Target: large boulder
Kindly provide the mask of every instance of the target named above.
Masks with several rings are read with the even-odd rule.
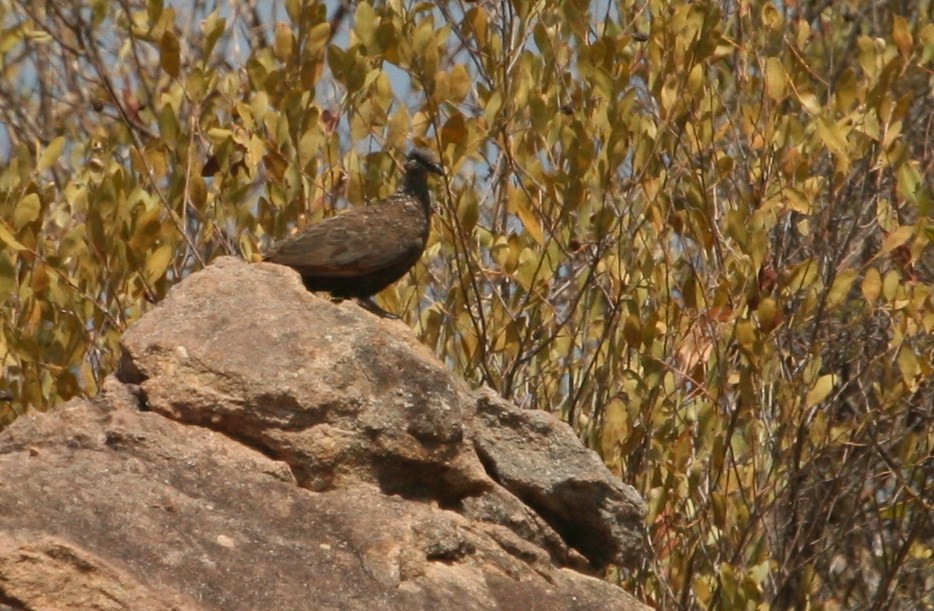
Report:
[[[335,304],[305,291],[296,273],[285,268],[224,258],[176,286],[167,298],[126,333],[121,368],[95,400],[72,402],[52,413],[24,415],[0,435],[0,601],[29,609],[85,608],[104,609],[640,609],[645,608],[622,590],[596,577],[606,564],[633,565],[642,559],[644,504],[634,490],[615,479],[565,424],[542,412],[524,411],[485,390],[473,391],[443,367],[401,322],[379,318],[350,302]]]

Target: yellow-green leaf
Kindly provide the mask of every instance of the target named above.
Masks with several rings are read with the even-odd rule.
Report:
[[[386,140],[388,146],[402,147],[408,137],[410,126],[410,119],[406,105],[400,105],[398,109],[389,119],[387,125]]]
[[[147,281],[151,284],[159,280],[165,273],[173,258],[174,246],[170,243],[164,243],[155,249],[151,255],[147,258],[145,268]]]
[[[897,174],[897,193],[903,197],[909,202],[915,204],[919,203],[919,197],[923,191],[924,180],[917,166],[912,163],[903,163],[898,167]]]
[[[194,174],[190,177],[189,184],[189,195],[191,202],[198,210],[202,210],[207,200],[207,187],[203,178],[198,174]]]
[[[64,137],[60,136],[51,141],[46,149],[42,153],[37,164],[37,172],[43,172],[53,167],[57,161],[61,153],[65,141]]]
[[[178,41],[174,34],[167,29],[163,34],[160,43],[160,62],[161,66],[166,73],[173,78],[177,78],[180,70],[180,46]]]
[[[30,193],[23,197],[18,203],[15,209],[13,219],[14,228],[18,230],[27,224],[34,221],[38,218],[41,207],[41,203],[38,195],[34,193]]]
[[[626,342],[630,347],[637,348],[641,345],[642,338],[641,321],[638,316],[631,314],[624,320],[623,331],[623,336]]]
[[[160,207],[154,205],[142,213],[136,220],[133,235],[127,244],[131,250],[141,255],[158,239],[161,228],[161,221],[162,211]]]
[[[756,335],[754,325],[749,321],[738,321],[736,327],[735,332],[736,338],[740,346],[746,351],[752,351],[754,347]]]
[[[836,375],[832,374],[826,374],[817,379],[814,385],[807,394],[805,402],[805,407],[810,408],[820,403],[826,399],[832,391],[835,385]]]
[[[767,2],[763,4],[761,11],[761,18],[762,22],[768,29],[775,30],[779,29],[783,22],[782,15],[776,7],[773,2]]]
[[[4,222],[0,220],[0,241],[4,242],[9,247],[17,251],[27,250],[25,246],[18,241],[14,236],[8,225]]]
[[[204,39],[203,58],[209,58],[217,42],[224,33],[226,26],[226,20],[220,17],[216,8],[208,17],[201,22],[201,29],[204,35]]]
[[[306,45],[305,47],[307,52],[312,53],[317,51],[323,47],[330,39],[331,31],[330,23],[325,21],[314,26],[308,34]]]
[[[488,125],[493,125],[500,109],[502,105],[502,96],[499,90],[493,92],[486,103],[485,112],[485,117]]]
[[[851,68],[846,68],[841,74],[836,85],[834,96],[837,109],[841,112],[845,112],[849,110],[856,101],[858,92],[858,83],[855,71]]]
[[[812,115],[818,115],[821,110],[821,104],[817,97],[813,92],[807,91],[798,91],[796,88],[795,93],[798,99],[805,111]]]
[[[544,245],[545,241],[544,234],[541,225],[537,216],[530,206],[525,193],[522,189],[514,188],[509,189],[509,207],[519,218],[529,235],[540,245]]]
[[[902,378],[909,387],[913,389],[916,385],[915,380],[919,372],[919,363],[917,355],[911,346],[904,344],[901,348],[897,357],[897,361]]]
[[[817,118],[817,131],[822,141],[834,155],[845,161],[849,159],[847,145],[846,137],[841,128],[834,122],[823,117]]]
[[[885,255],[896,249],[906,243],[911,236],[914,230],[914,226],[910,225],[904,225],[887,235],[877,256],[880,257]]]
[[[293,52],[294,42],[293,35],[291,29],[287,23],[281,22],[276,24],[273,46],[273,55],[282,62],[286,62],[291,56]]]
[[[797,188],[789,187],[783,190],[788,208],[796,212],[803,214],[810,214],[812,210],[811,202],[809,198],[804,192]]]
[[[231,130],[217,127],[213,127],[207,130],[207,135],[213,144],[218,145],[222,145],[226,140],[234,138],[234,134]]]
[[[777,302],[773,297],[764,297],[761,301],[757,309],[760,328],[764,334],[771,332],[781,320]]]
[[[362,43],[368,47],[373,44],[378,23],[378,17],[375,11],[369,3],[364,1],[358,3],[354,18],[354,32]]]
[[[874,304],[881,292],[882,288],[882,280],[881,275],[877,268],[873,267],[867,270],[862,283],[861,288],[864,297],[869,304]]]
[[[147,8],[148,15],[151,22],[155,22],[161,17],[163,10],[163,0],[147,0],[146,4]]]
[[[470,91],[471,83],[471,78],[466,68],[463,64],[456,64],[452,69],[449,75],[449,96],[451,102],[459,103],[467,96]]]
[[[891,301],[895,299],[898,293],[898,289],[901,283],[901,276],[897,269],[891,269],[884,276],[882,287],[882,294],[886,301]]]
[[[838,273],[829,291],[827,302],[830,307],[834,307],[842,303],[848,294],[854,280],[857,274],[857,270],[853,269],[846,269]]]
[[[783,65],[780,59],[773,57],[766,59],[765,71],[766,93],[773,101],[781,101],[785,96],[787,80],[787,74]]]

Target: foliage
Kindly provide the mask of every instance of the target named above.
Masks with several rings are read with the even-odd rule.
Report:
[[[0,406],[6,423],[29,406],[43,410],[73,396],[94,394],[119,359],[119,334],[178,280],[227,252],[252,258],[262,243],[341,208],[389,194],[398,175],[394,165],[412,139],[439,150],[450,175],[435,191],[442,211],[422,265],[381,295],[454,370],[524,405],[561,414],[607,464],[648,498],[650,555],[641,570],[610,575],[659,607],[904,607],[932,602],[932,483],[934,323],[931,240],[934,23],[929,2],[634,1],[370,2],[343,4],[287,0],[282,15],[258,2],[172,7],[159,0],[105,0],[69,4],[0,0],[0,159],[0,285],[4,387],[13,398]]]

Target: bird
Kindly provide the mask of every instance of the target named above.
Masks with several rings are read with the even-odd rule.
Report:
[[[308,227],[272,245],[263,257],[265,261],[290,267],[299,273],[307,291],[327,291],[336,299],[354,299],[362,306],[378,315],[392,317],[371,299],[374,295],[395,282],[417,263],[426,246],[430,228],[431,203],[427,180],[429,174],[444,176],[444,169],[427,149],[415,148],[407,155],[402,183],[395,193],[371,205],[356,208]]]

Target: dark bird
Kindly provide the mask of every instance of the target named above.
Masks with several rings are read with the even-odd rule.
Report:
[[[311,291],[327,291],[337,298],[355,298],[365,307],[382,315],[386,314],[370,298],[403,276],[419,259],[426,245],[430,228],[431,204],[427,181],[428,172],[444,176],[443,168],[428,151],[414,149],[407,157],[402,185],[394,194],[372,205],[356,208],[311,226],[273,245],[262,260],[291,267],[299,272],[306,288]]]

